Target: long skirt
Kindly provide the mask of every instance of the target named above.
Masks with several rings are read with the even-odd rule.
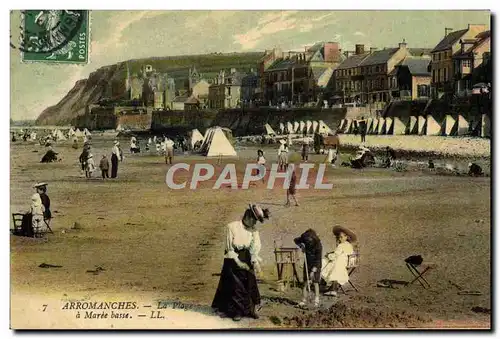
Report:
[[[212,303],[212,308],[223,313],[229,317],[241,316],[242,317],[256,317],[255,306],[260,304],[260,295],[256,279],[255,273],[251,264],[249,249],[245,249],[237,252],[240,260],[251,267],[251,272],[238,267],[233,259],[224,259],[221,275],[218,287]]]
[[[33,237],[34,233],[32,222],[33,217],[31,213],[26,213],[28,214],[24,214],[22,219],[21,234],[17,234],[20,235],[29,237]]]
[[[116,154],[112,154],[111,159],[111,178],[115,178],[117,177],[118,165],[118,158]]]

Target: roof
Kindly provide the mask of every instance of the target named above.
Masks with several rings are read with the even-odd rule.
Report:
[[[472,45],[468,48],[462,53],[461,49],[454,54],[454,57],[466,56],[467,55],[474,51],[477,47],[483,43],[483,42],[491,37],[491,33],[490,30],[479,33],[474,39],[470,39],[462,40],[464,43],[468,43]]]
[[[188,97],[187,95],[180,95],[182,96],[178,96],[173,99],[173,102],[178,103],[185,103],[187,101]]]
[[[465,29],[461,30],[452,32],[442,39],[434,48],[431,52],[437,52],[445,50],[451,48],[468,30],[469,29]]]
[[[340,64],[337,68],[338,69],[347,69],[359,66],[364,59],[370,55],[369,53],[365,53],[363,54],[353,55],[349,57]]]
[[[198,99],[192,96],[188,98],[185,102],[185,104],[198,104],[201,102]]]
[[[284,70],[288,69],[293,66],[297,64],[297,62],[292,58],[287,58],[285,59],[279,59],[274,62],[266,71],[279,70]]]
[[[400,48],[386,48],[388,49],[378,50],[373,52],[365,59],[361,62],[360,66],[367,66],[380,64],[385,63],[387,63],[390,59],[399,49]]]
[[[396,67],[400,66],[403,67],[407,67],[409,71],[412,75],[429,76],[431,74],[428,69],[428,66],[431,60],[430,58],[420,57],[414,57],[408,56],[399,63]]]
[[[432,48],[409,48],[409,51],[411,55],[415,56],[419,56],[430,55],[432,50]]]

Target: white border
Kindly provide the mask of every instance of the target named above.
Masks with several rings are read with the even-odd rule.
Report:
[[[417,2],[397,2],[385,0],[362,0],[355,2],[327,2],[323,0],[309,0],[305,2],[294,2],[282,0],[269,1],[263,0],[254,0],[250,2],[233,3],[229,5],[222,1],[193,0],[189,2],[175,2],[155,1],[130,3],[126,4],[120,2],[121,8],[113,8],[116,9],[240,9],[268,10],[272,9],[314,9],[325,10],[327,6],[335,6],[336,10],[346,9],[356,10],[369,9],[384,10],[382,9],[413,10],[419,9],[438,10],[461,9],[489,9],[496,13],[500,2],[491,0],[477,1],[473,2],[462,0],[449,1],[421,0]],[[0,311],[0,328],[1,338],[11,338],[14,334],[9,329],[9,301],[10,295],[9,284],[9,275],[10,246],[7,222],[9,218],[10,166],[9,161],[2,161],[1,168],[1,190],[2,208],[4,243],[2,255],[0,259],[2,271],[8,274],[2,274],[2,291],[4,296]],[[9,103],[9,94],[10,80],[8,76],[2,76],[1,101],[4,107],[1,127],[3,130],[0,154],[6,155],[10,154],[9,125],[10,110]],[[4,66],[4,70],[11,69],[6,67],[10,53],[7,33],[10,29],[10,18],[7,18],[8,2],[2,2],[2,11],[4,19],[0,23],[2,27],[0,37],[3,48],[1,56]],[[41,1],[27,1],[22,0],[14,2],[17,9],[36,8],[65,8],[68,2],[48,0]],[[111,9],[107,3],[101,0],[71,1],[71,9],[83,8],[88,9]],[[104,338],[106,334],[78,333],[80,337]],[[118,333],[119,336],[125,335],[130,338],[138,338],[149,334],[136,333],[132,334]],[[500,130],[500,115],[494,119],[494,131]],[[160,333],[161,336],[185,336],[187,334]],[[346,335],[334,332],[326,334],[341,338]],[[30,337],[46,336],[54,334],[39,334],[32,333]],[[494,32],[494,45],[498,46],[497,32]],[[71,337],[69,333],[55,335],[62,338]],[[252,333],[258,336],[277,335],[265,333]],[[304,336],[312,335],[303,332],[298,332],[294,335]],[[237,336],[247,337],[253,334],[236,333]],[[352,336],[359,337],[366,334],[374,335],[364,332]],[[495,53],[495,70],[499,64]],[[429,337],[438,337],[438,334],[426,334]],[[499,203],[492,197],[496,208]],[[494,147],[496,159],[498,147]],[[494,82],[495,95],[497,93],[497,87]],[[494,269],[498,270],[498,261],[494,260],[497,264]],[[214,333],[213,336],[218,336],[222,333]],[[306,6],[301,8],[297,8],[297,5]],[[491,320],[496,324],[496,318]],[[398,331],[399,336],[404,334]],[[195,336],[191,333],[186,336]],[[496,239],[499,233],[497,229]],[[495,314],[499,313],[497,308]]]

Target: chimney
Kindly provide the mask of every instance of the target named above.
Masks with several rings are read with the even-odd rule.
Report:
[[[360,55],[364,53],[364,45],[362,44],[356,44],[355,47],[355,53],[356,55]]]
[[[347,58],[348,58],[352,55],[352,51],[345,51],[344,54],[346,57]]]
[[[404,38],[403,37],[403,41],[400,43],[399,44],[399,49],[406,49],[407,47],[407,45]]]
[[[371,54],[377,50],[377,48],[373,47],[371,47],[370,50],[370,54]]]
[[[446,27],[445,30],[445,38],[449,33],[450,32],[454,31],[453,30],[453,28],[450,28]]]

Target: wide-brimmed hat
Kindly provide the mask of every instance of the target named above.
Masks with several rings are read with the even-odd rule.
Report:
[[[119,145],[119,142],[115,140],[114,143],[114,145]]]
[[[40,183],[38,183],[33,186],[33,188],[36,188],[45,187],[49,184],[42,182]]]
[[[348,241],[352,243],[355,242],[356,242],[357,238],[355,234],[351,231],[343,226],[337,225],[333,227],[333,234],[336,236],[338,236],[341,232],[347,235],[348,239]]]
[[[286,142],[284,139],[280,139],[279,141],[281,144],[285,144]]]
[[[261,206],[253,204],[249,204],[249,208],[255,218],[262,223],[264,222],[264,219],[269,219],[270,215],[270,213],[269,209],[263,209]]]

